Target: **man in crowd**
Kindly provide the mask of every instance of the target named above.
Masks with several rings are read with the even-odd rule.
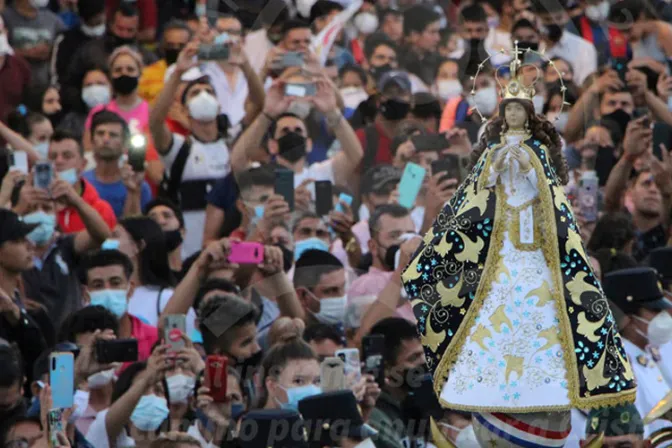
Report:
[[[433,82],[440,58],[437,52],[440,36],[440,16],[432,9],[424,5],[418,5],[409,8],[404,13],[404,36],[408,46],[400,59],[400,65],[417,76],[429,87]]]
[[[343,265],[335,256],[323,250],[312,249],[303,253],[296,263],[293,281],[297,295],[305,312],[305,322],[308,327],[314,324],[319,323],[330,325],[342,325],[347,305],[345,271]]]
[[[160,225],[165,237],[166,247],[169,254],[169,263],[175,277],[179,279],[183,278],[182,271],[182,258],[181,251],[186,231],[183,214],[180,208],[168,199],[162,198],[156,198],[146,205],[144,209],[144,214],[154,220]]]

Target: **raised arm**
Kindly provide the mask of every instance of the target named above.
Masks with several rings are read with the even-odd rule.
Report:
[[[11,146],[14,151],[25,151],[28,157],[29,163],[33,164],[37,162],[41,159],[40,155],[34,149],[32,144],[20,134],[16,132],[0,121],[0,136]]]

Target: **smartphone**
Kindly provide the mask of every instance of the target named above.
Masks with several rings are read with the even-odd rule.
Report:
[[[595,222],[598,218],[598,194],[599,188],[597,175],[594,171],[590,171],[584,173],[580,180],[578,195],[580,210],[583,217],[587,222]]]
[[[612,60],[612,67],[617,73],[619,77],[624,84],[626,83],[626,74],[628,70],[627,65],[629,61],[625,58],[616,58]]]
[[[62,415],[65,409],[57,408],[48,411],[47,416],[47,423],[49,438],[49,446],[53,448],[54,447],[60,447],[61,445],[58,439],[57,435],[59,432],[65,434],[65,429],[63,426]]]
[[[145,171],[146,148],[147,148],[146,141],[145,137],[141,135],[134,135],[130,140],[129,148],[128,153],[128,163],[132,168],[134,172],[141,172]]]
[[[295,203],[294,200],[294,172],[286,169],[275,169],[275,180],[274,193],[283,197],[289,206],[290,210],[293,211]]]
[[[399,204],[409,209],[413,209],[415,201],[424,181],[426,170],[421,166],[411,162],[408,162],[406,166],[399,185]]]
[[[241,264],[261,264],[264,259],[264,248],[261,243],[247,242],[232,242],[230,252],[228,256],[228,260],[230,263]]]
[[[39,162],[35,164],[34,181],[34,186],[42,189],[47,190],[51,184],[53,179],[53,168],[49,162]]]
[[[186,334],[186,315],[182,314],[178,314],[174,315],[167,315],[164,320],[164,341],[171,346],[168,352],[176,352],[184,348],[185,348],[185,342],[181,335]]]
[[[304,54],[301,52],[286,52],[282,57],[281,64],[282,68],[299,67],[304,66]]]
[[[118,362],[133,362],[138,361],[138,344],[137,340],[133,338],[127,339],[105,340],[96,340],[96,358],[98,362],[104,364]]]
[[[364,373],[373,375],[381,389],[385,384],[385,377],[383,355],[385,347],[385,336],[378,334],[374,334],[372,335],[367,335],[362,338],[362,351],[364,362]]]
[[[351,377],[349,376],[354,375],[354,380],[359,382],[362,373],[360,359],[359,350],[355,348],[349,348],[347,349],[341,349],[336,351],[335,355],[343,361],[344,365],[344,373],[346,377]]]
[[[459,185],[462,181],[462,168],[460,157],[454,154],[448,154],[431,163],[431,171],[433,176],[439,173],[445,173],[441,178],[441,183],[447,179],[456,179]]]
[[[346,381],[344,367],[344,363],[339,357],[328,357],[322,362],[321,366],[320,381],[322,392],[329,392],[347,389],[346,388]]]
[[[220,355],[209,355],[206,359],[206,385],[210,390],[210,395],[214,401],[219,403],[226,402],[227,386],[228,374],[227,370],[228,366],[228,358]]]
[[[27,153],[24,151],[13,151],[8,154],[8,164],[10,171],[15,170],[27,175],[29,173],[29,169]]]
[[[219,61],[228,60],[230,56],[230,45],[223,43],[218,44],[201,44],[199,47],[197,56],[199,60],[206,61]]]
[[[411,140],[417,151],[440,151],[449,148],[450,144],[448,140],[444,134],[430,134],[428,135],[420,135],[412,136]]]
[[[287,83],[284,90],[285,96],[302,97],[300,98],[314,96],[317,91],[316,85],[313,83]]]
[[[332,210],[334,206],[333,203],[333,198],[332,185],[331,181],[315,181],[315,197],[316,213],[321,216],[328,215]]]
[[[65,409],[73,407],[74,401],[74,355],[70,352],[55,352],[50,355],[50,362],[49,381],[52,393],[53,408]]]
[[[338,202],[335,207],[335,210],[341,213],[342,213],[346,212],[340,203],[342,202],[351,207],[353,201],[353,197],[345,193],[341,193],[338,198]]]
[[[661,144],[663,144],[668,150],[672,149],[672,127],[665,123],[660,122],[656,122],[653,127],[652,142],[652,151],[655,156],[660,160],[662,160],[662,155]]]

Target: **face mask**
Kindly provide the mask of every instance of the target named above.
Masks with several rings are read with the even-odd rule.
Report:
[[[348,87],[340,89],[340,93],[346,107],[352,109],[356,109],[360,104],[368,99],[368,95],[363,88],[355,87]]]
[[[4,56],[9,54],[13,54],[13,50],[11,46],[9,45],[8,38],[6,33],[2,33],[1,35],[0,33],[0,56]]]
[[[497,104],[497,94],[496,89],[493,85],[488,87],[482,88],[476,91],[474,95],[469,97],[468,101],[472,106],[476,106],[483,115],[487,117],[492,116],[495,111]]]
[[[321,250],[327,252],[329,251],[329,246],[322,240],[315,237],[312,237],[307,239],[295,242],[294,257],[294,261],[298,261],[305,251],[312,250]]]
[[[86,105],[90,109],[91,109],[99,105],[106,105],[110,102],[111,96],[110,88],[105,85],[96,84],[94,85],[90,85],[83,88],[81,96],[82,100]]]
[[[190,396],[193,395],[193,391],[195,384],[194,378],[181,374],[166,377],[166,380],[168,387],[171,403],[187,403]]]
[[[86,25],[83,22],[80,26],[82,33],[89,37],[95,38],[96,37],[100,37],[104,35],[106,30],[105,22],[96,26],[91,27]]]
[[[112,79],[112,86],[115,92],[122,95],[128,95],[137,89],[139,80],[139,78],[134,76],[123,75]]]
[[[462,94],[463,90],[463,87],[459,80],[453,79],[447,80],[441,80],[437,81],[436,86],[436,92],[441,99],[445,101],[450,99],[455,98]]]
[[[104,307],[119,319],[126,314],[127,308],[127,298],[128,292],[123,289],[104,289],[102,290],[94,291],[90,292],[90,305],[94,306],[96,305]]]
[[[360,12],[354,19],[354,24],[358,31],[362,34],[369,35],[374,33],[378,28],[379,23],[378,18],[375,14],[368,12]]]
[[[591,20],[595,22],[599,22],[607,20],[610,12],[610,3],[607,1],[603,1],[597,5],[588,5],[585,9],[585,15]]]
[[[277,140],[278,146],[279,156],[291,163],[294,163],[306,156],[307,150],[307,139],[302,135],[295,132],[289,132]]]
[[[219,111],[219,104],[216,98],[206,91],[201,91],[198,95],[192,98],[188,103],[188,108],[191,118],[200,121],[211,121],[216,119]]]
[[[99,372],[92,375],[87,378],[87,384],[90,389],[99,389],[104,387],[111,383],[114,377],[115,371],[114,369],[110,369],[105,371]]]
[[[120,245],[120,244],[119,240],[115,239],[106,239],[101,245],[101,250],[118,250]]]
[[[392,67],[388,64],[386,64],[381,66],[375,67],[371,67],[369,71],[371,75],[377,83],[379,81],[383,74],[387,73],[387,72],[392,70]]]
[[[195,15],[199,17],[203,17],[206,16],[207,12],[207,5],[205,4],[196,4],[195,7],[194,11]]]
[[[34,8],[39,9],[45,8],[48,5],[49,1],[50,0],[30,0],[30,3]]]
[[[321,388],[313,384],[303,386],[291,388],[287,389],[281,386],[278,386],[286,392],[288,401],[285,403],[279,403],[282,409],[298,411],[298,404],[300,400],[313,396],[321,394],[322,392]]]
[[[115,49],[121,46],[128,45],[134,45],[134,39],[130,38],[124,38],[117,36],[113,34],[108,32],[105,44],[107,51],[111,53]]]
[[[303,101],[293,101],[288,108],[286,112],[297,116],[301,119],[304,120],[309,116],[312,109],[311,105]]]
[[[75,406],[74,405],[74,410],[70,417],[68,421],[72,424],[77,420],[82,417],[85,411],[88,407],[90,395],[88,391],[76,390],[73,401]]]
[[[646,337],[652,345],[659,347],[671,341],[672,341],[672,317],[667,311],[660,311],[654,318],[649,321],[638,316],[632,316],[636,319],[648,323],[648,328]]]
[[[534,42],[522,41],[518,43],[518,45],[519,49],[524,51],[528,49],[528,48],[532,51],[538,51],[539,47],[539,43]]]
[[[551,42],[556,43],[560,41],[562,37],[564,25],[553,24],[545,26],[545,33],[548,38]]]
[[[181,51],[181,49],[165,49],[164,51],[164,55],[166,63],[169,66],[173,64],[177,61],[179,54]]]
[[[344,297],[327,298],[319,299],[320,307],[320,311],[317,313],[310,313],[321,323],[331,325],[342,323],[344,318],[347,305],[347,297],[343,296]]]
[[[23,221],[28,224],[39,224],[36,228],[27,235],[28,239],[38,246],[42,246],[51,240],[53,234],[55,229],[56,221],[55,215],[46,213],[42,211],[38,211],[24,216]]]
[[[500,20],[499,16],[492,16],[487,18],[487,21],[489,29],[494,29],[498,27],[500,23]]]
[[[132,423],[141,431],[156,431],[159,427],[168,416],[169,412],[166,399],[152,394],[141,397],[131,416]]]
[[[609,114],[601,116],[603,120],[611,120],[618,126],[620,131],[624,133],[629,122],[632,118],[630,114],[619,108]]]
[[[164,234],[167,252],[171,252],[175,250],[182,244],[183,240],[182,234],[179,228],[171,231],[165,231]]]
[[[404,119],[408,114],[410,110],[410,104],[406,102],[401,101],[394,99],[389,99],[380,105],[380,111],[385,119],[392,121],[399,121]]]
[[[536,114],[541,114],[543,110],[544,102],[544,97],[541,95],[536,95],[533,97],[533,101],[534,109]]]
[[[234,421],[238,420],[239,417],[245,412],[245,408],[243,404],[241,403],[232,403],[231,406],[231,416]]]
[[[49,144],[48,140],[44,142],[42,142],[35,144],[33,149],[39,154],[41,159],[47,159]]]
[[[555,127],[558,132],[563,133],[565,130],[568,120],[568,112],[563,112],[561,113],[548,113],[547,118],[550,122],[554,124]]]
[[[79,177],[75,168],[70,168],[72,169],[65,170],[58,173],[59,178],[67,182],[71,185],[75,185],[79,179]]]
[[[454,441],[457,447],[476,447],[480,446],[477,440],[474,430],[473,426],[471,424],[461,429],[449,424],[441,422],[438,422],[438,425],[444,427],[448,428],[458,433],[458,434]]]

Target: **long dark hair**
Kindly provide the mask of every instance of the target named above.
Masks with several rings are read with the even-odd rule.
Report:
[[[134,217],[121,220],[119,224],[128,232],[131,237],[141,249],[138,255],[138,273],[141,285],[157,286],[165,288],[174,286],[175,282],[174,277],[168,262],[168,252],[166,246],[164,234],[161,228],[153,219],[146,217]]]
[[[538,140],[548,148],[551,162],[562,185],[566,185],[568,181],[568,168],[565,160],[562,154],[562,143],[559,134],[552,123],[551,123],[541,116],[536,115],[532,102],[515,99],[508,99],[502,101],[499,108],[499,114],[488,123],[480,140],[472,152],[471,158],[472,166],[476,164],[487,147],[490,142],[499,142],[502,134],[506,127],[504,116],[504,112],[506,105],[510,102],[517,102],[524,107],[528,115],[528,125],[531,135]]]

